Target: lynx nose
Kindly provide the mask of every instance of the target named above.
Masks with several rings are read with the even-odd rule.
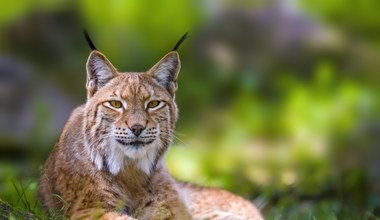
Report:
[[[140,124],[134,124],[131,128],[130,126],[130,130],[133,131],[131,132],[137,136],[138,136],[142,133],[141,132],[146,128]]]

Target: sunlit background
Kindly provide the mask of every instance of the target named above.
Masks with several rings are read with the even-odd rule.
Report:
[[[146,71],[173,47],[180,36],[189,31],[190,37],[179,49],[182,62],[177,99],[180,111],[175,144],[167,155],[167,164],[172,174],[179,179],[204,185],[225,188],[250,200],[260,207],[267,219],[374,219],[380,215],[380,1],[376,0],[238,0],[167,0],[159,1],[137,0],[84,1],[48,0],[2,2],[0,10],[0,199],[16,207],[42,215],[35,193],[41,168],[71,111],[86,100],[85,81],[85,63],[90,51],[83,37],[83,27],[87,29],[98,49],[104,53],[120,71]]]

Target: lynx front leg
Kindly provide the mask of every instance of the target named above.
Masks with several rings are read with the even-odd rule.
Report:
[[[183,195],[174,179],[171,177],[163,163],[160,163],[157,168],[156,173],[152,178],[151,182],[154,183],[154,188],[152,189],[152,193],[153,197],[150,206],[144,208],[148,208],[154,211],[148,213],[154,213],[155,218],[147,218],[150,219],[176,219],[187,220],[192,219],[191,213],[187,205],[186,195]],[[160,216],[165,218],[156,218]]]

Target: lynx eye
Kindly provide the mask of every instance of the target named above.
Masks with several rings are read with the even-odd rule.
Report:
[[[147,106],[149,108],[153,108],[157,107],[160,103],[160,101],[150,101]]]
[[[122,107],[122,103],[120,101],[113,100],[108,102],[110,103],[109,104],[114,108],[121,108]]]

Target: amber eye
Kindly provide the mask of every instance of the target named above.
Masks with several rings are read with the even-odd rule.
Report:
[[[147,106],[149,108],[153,108],[157,107],[160,103],[160,101],[150,101]]]
[[[109,103],[112,107],[117,108],[121,108],[122,107],[122,103],[120,101],[112,100],[113,101],[109,101]]]

